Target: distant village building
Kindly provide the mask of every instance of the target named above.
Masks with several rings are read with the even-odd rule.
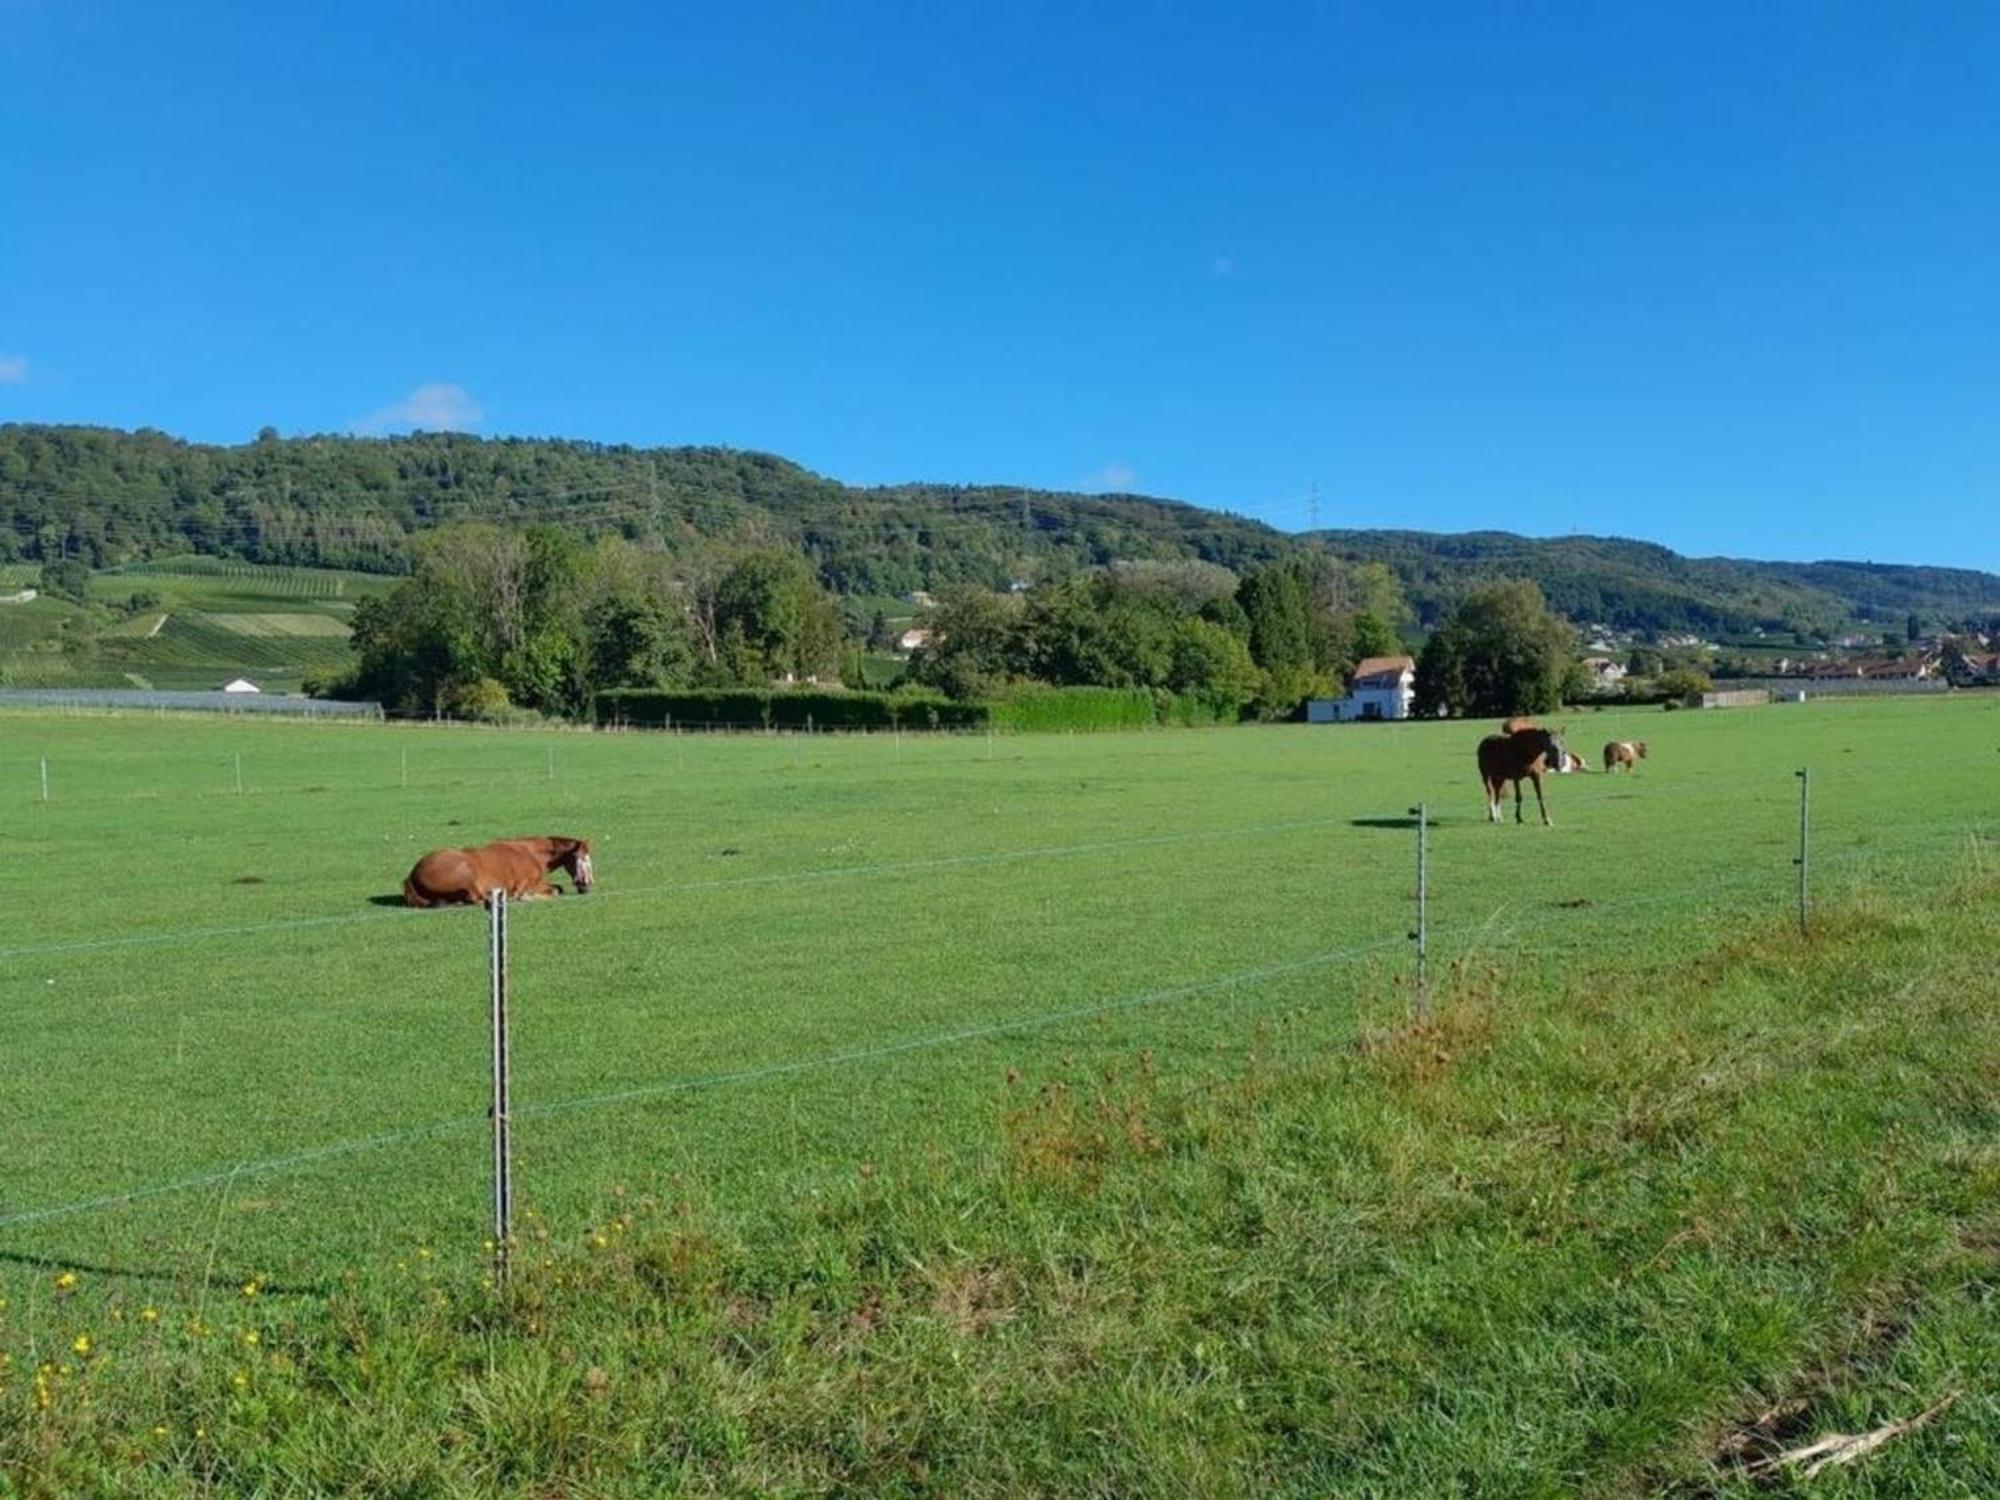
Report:
[[[912,628],[902,633],[897,639],[897,649],[904,653],[910,653],[928,646],[934,638],[934,631],[924,628]]]
[[[1627,674],[1626,666],[1612,658],[1603,656],[1592,656],[1584,659],[1582,664],[1596,686],[1608,688],[1617,685]]]
[[[2000,684],[2000,653],[1976,653],[1962,656],[1965,678],[1970,682],[1985,684]]]
[[[931,593],[921,590],[915,590],[904,596],[905,602],[917,608],[927,609],[935,606],[935,599]]]
[[[259,686],[247,679],[239,677],[224,684],[219,691],[226,693],[256,694],[261,692]]]
[[[1859,675],[1867,679],[1877,681],[1924,681],[1934,675],[1934,664],[1920,657],[1904,657],[1863,661]]]
[[[1360,720],[1397,720],[1409,718],[1414,694],[1415,661],[1408,654],[1363,659],[1349,676],[1347,696],[1337,699],[1315,699],[1307,702],[1308,722],[1350,722]]]

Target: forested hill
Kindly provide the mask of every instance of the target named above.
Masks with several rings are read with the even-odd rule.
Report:
[[[543,522],[690,547],[709,539],[792,542],[813,557],[830,588],[848,594],[896,594],[958,581],[1004,586],[1018,577],[1035,581],[1122,559],[1201,559],[1239,568],[1295,551],[1297,540],[1259,523],[1192,506],[1143,498],[1059,494],[1014,488],[913,485],[868,489],[842,485],[773,455],[710,447],[647,449],[564,440],[477,438],[453,433],[384,438],[264,436],[231,448],[187,443],[156,431],[0,425],[0,562],[67,554],[101,566],[149,553],[190,549],[266,562],[401,571],[411,533],[451,521]]]
[[[1532,577],[1574,619],[1633,629],[1725,631],[1758,627],[1832,629],[1856,619],[1945,621],[2000,613],[2000,576],[1950,569],[1846,563],[1793,564],[1686,558],[1648,543],[1581,537],[1535,540],[1494,533],[1446,536],[1414,532],[1334,531],[1301,538],[1228,513],[1136,496],[1090,496],[995,486],[848,487],[775,456],[711,447],[648,449],[562,440],[477,438],[465,435],[261,437],[237,447],[190,444],[155,430],[0,425],[0,562],[76,556],[97,566],[187,550],[265,562],[402,571],[412,533],[454,521],[549,522],[587,533],[615,532],[685,550],[713,542],[782,542],[802,548],[837,592],[890,595],[957,582],[1037,582],[1115,560],[1197,558],[1238,569],[1313,545],[1393,566],[1426,623],[1473,583],[1495,575]]]
[[[1450,534],[1379,530],[1333,530],[1308,536],[1340,555],[1388,563],[1421,609],[1447,601],[1473,584],[1498,578],[1532,577],[1554,607],[1574,620],[1622,627],[1724,632],[1758,626],[1829,631],[1849,622],[1873,620],[1900,624],[1914,612],[1928,625],[2000,615],[2000,576],[1970,569],[1836,561],[1802,563],[1685,557],[1657,544],[1616,538],[1573,536],[1537,539],[1501,532]]]

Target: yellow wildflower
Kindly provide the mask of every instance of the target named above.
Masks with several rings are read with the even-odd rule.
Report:
[[[255,1328],[243,1330],[241,1336],[243,1343],[248,1346],[257,1346],[260,1341],[260,1334]]]
[[[55,1278],[55,1285],[58,1291],[67,1291],[72,1289],[78,1284],[78,1276],[72,1271],[64,1271]]]
[[[78,1335],[72,1342],[72,1350],[79,1355],[88,1355],[92,1347],[92,1338],[86,1333]]]
[[[420,1246],[416,1252],[419,1259],[424,1260],[430,1260],[432,1253],[428,1247]]]
[[[232,1374],[232,1384],[239,1390],[247,1388],[249,1381],[246,1373],[239,1370]]]
[[[242,1295],[247,1299],[256,1297],[260,1292],[262,1288],[261,1282],[255,1278],[251,1278],[243,1283],[241,1290]]]
[[[163,1424],[156,1424],[151,1430],[153,1438],[164,1438],[168,1435],[169,1429]]]
[[[141,1320],[148,1323],[156,1323],[160,1315],[157,1308],[149,1305],[142,1309],[140,1316]]]

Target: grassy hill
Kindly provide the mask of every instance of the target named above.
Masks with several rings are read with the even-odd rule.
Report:
[[[1611,538],[1530,539],[1501,533],[1439,535],[1407,531],[1328,531],[1300,537],[1227,512],[1134,495],[1085,495],[1000,486],[847,486],[775,456],[705,446],[655,449],[548,439],[483,439],[455,433],[383,438],[266,435],[236,447],[188,443],[158,431],[0,425],[0,565],[58,550],[100,566],[189,553],[267,564],[400,572],[413,534],[455,520],[556,524],[586,535],[613,532],[683,550],[714,538],[796,545],[841,594],[893,596],[963,580],[1001,588],[1018,579],[1039,581],[1119,560],[1199,559],[1238,569],[1314,546],[1394,566],[1422,622],[1434,619],[1473,582],[1500,575],[1533,577],[1566,614],[1623,629],[1738,633],[1760,629],[1826,633],[1861,621],[1900,626],[1911,612],[1929,624],[2000,614],[2000,575],[1958,569],[1836,561],[1800,564],[1683,557],[1655,544]]]
[[[71,686],[212,689],[237,676],[247,676],[269,691],[296,692],[307,671],[343,667],[351,661],[348,620],[358,599],[391,583],[387,577],[330,570],[266,566],[219,558],[185,557],[116,567],[93,575],[86,603],[43,595],[25,603],[0,604],[0,686],[41,687]],[[33,571],[17,567],[0,573],[6,591],[32,586]]]

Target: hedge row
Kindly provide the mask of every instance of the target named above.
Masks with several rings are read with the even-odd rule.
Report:
[[[1237,722],[1242,706],[1232,701],[1218,701],[1201,694],[1175,694],[1164,690],[1140,688],[1126,689],[1082,686],[1031,688],[1016,691],[992,703],[992,721],[996,727],[1029,732],[1095,731],[1172,726],[1197,726]]]
[[[936,695],[741,689],[685,691],[618,689],[597,693],[593,699],[593,719],[599,725],[771,728],[840,730],[907,728],[976,728],[988,724],[987,705],[955,702]]]
[[[616,689],[595,694],[592,717],[598,725],[647,727],[819,729],[823,730],[995,728],[1018,732],[1096,731],[1236,722],[1239,706],[1193,694],[1180,695],[1143,688],[1051,687],[1022,689],[990,702],[961,703],[934,694],[733,689],[691,691]]]

